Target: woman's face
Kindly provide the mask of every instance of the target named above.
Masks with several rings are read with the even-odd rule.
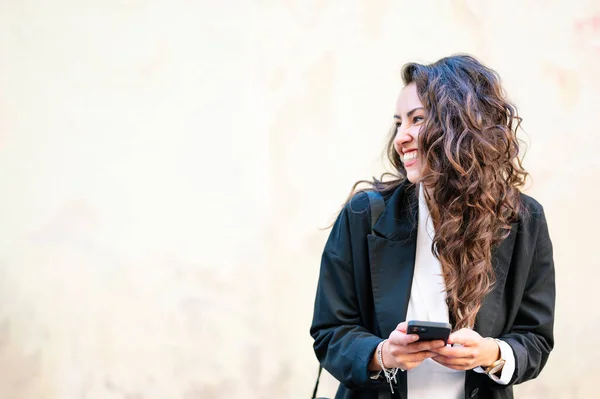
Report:
[[[418,144],[418,136],[426,115],[425,110],[417,94],[416,83],[410,83],[402,89],[397,100],[394,118],[397,126],[394,141],[394,146],[406,170],[408,180],[413,183],[417,183],[420,179],[422,174],[422,164],[419,157]]]

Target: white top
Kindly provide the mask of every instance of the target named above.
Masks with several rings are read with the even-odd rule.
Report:
[[[416,320],[440,322],[449,322],[449,312],[446,301],[446,291],[440,263],[431,250],[434,233],[433,223],[427,205],[423,191],[419,185],[419,213],[415,266],[410,299],[408,307],[406,320]],[[464,398],[464,384],[465,372],[451,369],[441,365],[430,359],[426,359],[421,365],[407,372],[408,392],[408,399],[455,399]],[[500,340],[501,357],[507,361],[502,370],[501,377],[489,376],[496,382],[503,385],[507,385],[513,375],[515,366],[514,354],[511,347],[506,343]],[[484,372],[479,366],[473,371]]]

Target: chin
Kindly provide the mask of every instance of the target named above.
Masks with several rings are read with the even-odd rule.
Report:
[[[411,172],[407,172],[407,178],[411,183],[416,184],[421,180],[421,174],[414,171],[409,171]]]

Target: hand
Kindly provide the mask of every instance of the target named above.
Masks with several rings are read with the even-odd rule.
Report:
[[[407,323],[402,321],[390,335],[387,341],[383,344],[382,352],[383,362],[386,368],[399,368],[403,370],[409,370],[414,368],[421,364],[425,359],[439,355],[432,350],[444,347],[444,343],[442,340],[417,342],[419,338],[417,334],[406,334]]]
[[[459,344],[463,347],[454,347],[446,346],[441,348],[431,349],[438,354],[431,359],[447,367],[457,370],[470,370],[479,366],[488,366],[500,358],[500,350],[498,345],[494,340],[481,337],[478,333],[473,330],[464,328],[451,334],[448,340],[448,344]]]

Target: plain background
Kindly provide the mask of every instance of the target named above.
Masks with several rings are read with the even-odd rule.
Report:
[[[485,0],[422,1],[324,0],[301,1],[87,0],[0,0],[0,376],[0,397],[8,399],[87,399],[308,398],[317,369],[309,331],[320,256],[329,225],[355,181],[382,173],[381,154],[392,118],[404,62],[430,62],[457,52],[471,53],[499,72],[524,121],[521,136],[529,145],[524,164],[533,177],[526,191],[544,204],[554,245],[557,277],[556,348],[540,378],[517,389],[518,398],[593,398],[598,374],[600,315],[597,296],[600,277],[597,237],[600,172],[598,117],[600,113],[600,6],[597,1]],[[323,393],[334,391],[334,381],[326,380]]]

